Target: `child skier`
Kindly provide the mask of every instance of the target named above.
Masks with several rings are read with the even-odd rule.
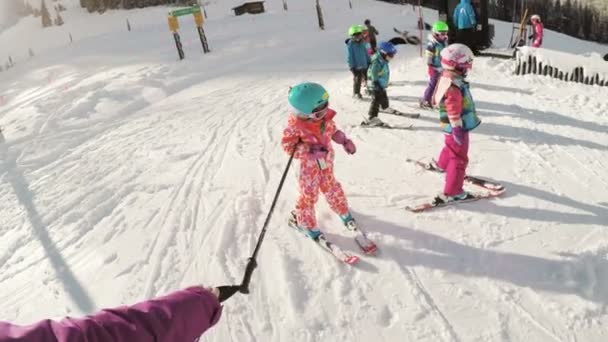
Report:
[[[366,50],[366,43],[364,40],[363,33],[361,25],[354,25],[349,28],[349,36],[351,37],[347,42],[346,52],[347,56],[347,63],[350,70],[353,75],[353,96],[362,99],[361,90],[361,85],[365,80],[368,67],[370,62],[370,58]]]
[[[372,100],[368,114],[369,116],[368,120],[363,122],[362,125],[373,126],[381,126],[385,124],[378,118],[379,108],[385,109],[389,107],[389,102],[386,91],[390,78],[390,71],[388,63],[395,55],[397,51],[393,44],[389,42],[381,42],[378,46],[378,51],[373,55],[370,68],[369,67],[367,75],[368,83],[368,89],[372,95]]]
[[[432,96],[438,80],[441,75],[442,71],[440,53],[448,44],[448,36],[449,26],[444,22],[439,21],[434,23],[432,30],[432,34],[428,36],[429,41],[425,51],[427,59],[429,82],[425,91],[423,97],[420,101],[420,107],[425,108],[432,108]]]
[[[531,20],[533,27],[533,32],[528,38],[532,40],[532,47],[538,48],[541,47],[543,41],[544,29],[540,16],[535,14],[531,16]]]
[[[337,113],[328,107],[329,96],[324,87],[316,83],[305,82],[293,86],[289,92],[288,99],[291,110],[287,128],[283,131],[282,146],[285,151],[290,154],[295,150],[294,158],[300,160],[299,185],[300,192],[296,205],[296,209],[292,214],[298,227],[314,240],[325,239],[317,224],[315,212],[315,205],[317,201],[319,190],[324,194],[332,210],[338,214],[346,227],[357,234],[355,239],[365,253],[374,253],[377,247],[358,229],[355,221],[348,208],[348,203],[340,183],[335,179],[333,170],[334,156],[332,141],[342,146],[348,154],[353,154],[357,151],[354,143],[346,137],[345,133],[337,128],[333,119]]]
[[[472,68],[473,52],[464,44],[452,44],[441,51],[441,64],[444,70],[433,97],[433,102],[439,105],[440,121],[445,134],[445,143],[435,167],[446,172],[446,181],[443,193],[434,199],[435,204],[456,200],[470,199],[472,195],[462,189],[468,162],[469,132],[478,126],[481,122],[477,116],[474,102],[469,89],[469,84],[465,81],[468,71]]]

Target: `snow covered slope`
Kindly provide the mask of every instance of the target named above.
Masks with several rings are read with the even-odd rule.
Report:
[[[505,183],[509,191],[498,200],[471,203],[418,215],[404,211],[404,206],[435,196],[442,188],[442,179],[405,162],[405,158],[434,158],[443,144],[436,113],[424,112],[419,120],[382,116],[389,124],[415,124],[415,130],[364,129],[357,126],[367,111],[368,103],[351,99],[351,77],[344,64],[344,41],[348,25],[370,18],[380,31],[380,39],[389,38],[393,26],[414,31],[416,19],[411,7],[356,0],[352,11],[345,2],[324,2],[327,31],[318,31],[312,2],[289,2],[290,12],[283,12],[281,1],[269,0],[265,15],[233,17],[227,1],[209,5],[206,29],[212,53],[204,55],[189,17],[180,26],[187,59],[180,62],[165,24],[167,7],[89,15],[76,7],[66,13],[66,26],[37,32],[27,18],[0,35],[0,47],[21,47],[24,52],[14,68],[0,74],[0,121],[6,141],[0,148],[0,319],[26,323],[44,318],[86,314],[98,309],[133,302],[195,283],[214,285],[239,282],[287,160],[279,144],[287,113],[286,95],[289,84],[310,79],[327,85],[338,123],[357,143],[358,153],[350,157],[338,149],[336,170],[358,221],[380,245],[381,254],[351,268],[338,263],[284,224],[296,197],[295,169],[290,172],[260,254],[249,297],[237,296],[226,303],[224,318],[202,341],[606,341],[608,321],[608,173],[608,89],[572,84],[535,76],[512,76],[513,61],[477,59],[471,76],[472,88],[483,123],[472,135],[469,172]],[[425,68],[416,47],[402,46],[392,66],[391,102],[393,107],[410,111],[426,84]],[[317,211],[323,229],[343,248],[358,253],[357,247],[322,200]],[[25,59],[29,37],[42,47],[33,59]],[[78,35],[71,46],[63,39],[68,31]],[[563,39],[564,51],[575,40]],[[126,32],[127,16],[135,30]]]

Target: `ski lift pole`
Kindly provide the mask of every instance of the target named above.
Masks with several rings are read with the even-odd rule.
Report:
[[[257,266],[256,258],[260,248],[265,236],[267,230],[268,224],[272,216],[277,201],[287,175],[294,157],[296,151],[301,141],[298,141],[294,147],[282,176],[277,190],[267,216],[264,223],[252,255],[249,259],[242,282],[238,291],[244,294],[249,294],[249,286],[252,274],[254,270]]]
[[[422,47],[424,23],[423,19],[421,2],[423,1],[421,0],[418,1],[419,9],[419,23],[420,21],[419,30],[419,37],[420,41],[419,50],[420,57],[424,56],[423,55],[423,47]]]

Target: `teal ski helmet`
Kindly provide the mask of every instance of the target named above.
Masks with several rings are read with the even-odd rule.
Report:
[[[303,117],[311,117],[312,113],[318,108],[328,104],[329,95],[325,88],[319,84],[311,82],[304,82],[293,86],[289,89],[288,100],[289,104],[294,111],[296,115]]]

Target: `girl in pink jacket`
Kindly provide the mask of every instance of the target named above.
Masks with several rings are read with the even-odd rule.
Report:
[[[444,146],[436,163],[435,168],[445,171],[446,179],[443,193],[435,198],[436,203],[468,199],[471,195],[462,189],[468,163],[469,137],[469,132],[477,127],[481,122],[477,116],[474,102],[468,84],[465,80],[468,71],[472,68],[473,54],[469,48],[462,44],[452,44],[441,51],[441,63],[444,71],[438,83],[433,98],[433,102],[439,105],[440,121],[445,134],[444,141]]]
[[[541,47],[543,41],[544,29],[540,16],[535,14],[531,16],[531,20],[533,27],[533,33],[529,37],[532,41],[532,47],[538,48]]]
[[[337,113],[329,108],[329,96],[324,87],[317,83],[305,82],[293,86],[289,92],[288,99],[291,109],[287,128],[283,131],[282,147],[289,154],[294,153],[294,158],[300,161],[299,178],[298,182],[300,192],[294,213],[297,226],[315,241],[324,238],[317,224],[315,209],[315,205],[318,199],[319,191],[323,193],[331,209],[338,214],[346,227],[353,232],[360,232],[354,237],[365,253],[374,253],[377,247],[363,235],[357,227],[355,220],[349,211],[348,202],[341,185],[335,178],[334,171],[334,150],[331,142],[341,145],[348,154],[353,154],[357,151],[354,143],[346,136],[344,132],[338,129],[333,119]]]

